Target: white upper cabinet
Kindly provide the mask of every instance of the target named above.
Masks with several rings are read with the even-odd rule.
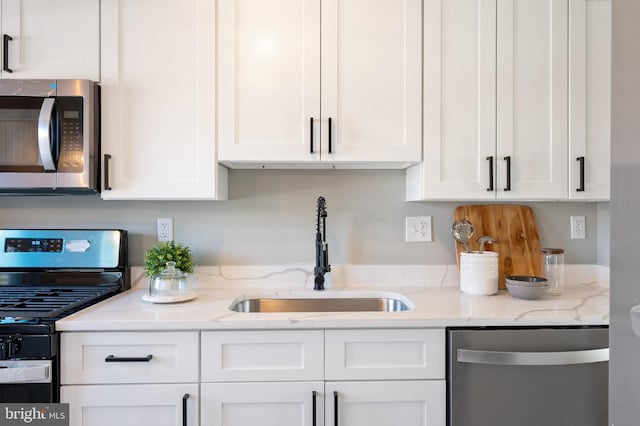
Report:
[[[403,167],[421,160],[421,112],[422,2],[418,0],[382,0],[374,2],[362,0],[219,0],[218,112],[219,158],[221,162],[237,167],[331,167]]]
[[[1,0],[2,61],[1,78],[25,79],[30,78],[55,79],[89,79],[95,81],[100,81],[100,0]]]
[[[224,199],[226,186],[225,168],[217,166],[215,146],[215,2],[207,0],[102,0],[102,116],[103,185],[102,198],[107,199]]]
[[[443,199],[470,200],[520,199],[535,200],[582,198],[606,199],[608,195],[594,195],[594,191],[608,186],[610,51],[610,14],[606,14],[608,0],[424,0],[424,162],[407,170],[407,200]],[[586,189],[575,197],[580,175],[577,157],[586,158]]]
[[[422,2],[418,0],[326,0],[322,2],[321,141],[322,160],[338,162],[416,162],[422,159],[421,141],[422,67],[421,62]]]
[[[497,90],[496,181],[497,199],[554,199],[567,197],[567,170],[568,62],[568,4],[567,0],[497,0]]]
[[[407,169],[408,198],[413,199],[490,199],[495,197],[490,180],[494,174],[489,165],[495,164],[496,146],[496,0],[481,1],[475,0],[426,0],[424,4],[424,163]]]
[[[610,155],[611,107],[611,0],[570,0],[569,30],[569,199],[609,200],[610,195]]]
[[[314,0],[218,0],[219,21],[218,84],[219,155],[220,161],[234,162],[241,161],[307,161],[320,159],[320,1]]]

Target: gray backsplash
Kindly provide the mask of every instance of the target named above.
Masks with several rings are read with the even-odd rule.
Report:
[[[174,238],[191,246],[198,265],[238,264],[312,264],[314,260],[315,202],[319,195],[326,196],[328,207],[327,230],[331,264],[455,264],[454,245],[450,232],[454,207],[466,202],[404,202],[405,179],[403,170],[230,170],[230,201],[104,201],[94,196],[28,197],[0,197],[0,227],[13,228],[80,227],[121,228],[130,231],[130,260],[135,266],[142,263],[144,250],[155,243],[156,217],[170,217],[174,218]],[[536,215],[543,246],[564,247],[566,263],[593,264],[609,264],[609,220],[608,203],[564,202],[521,203],[532,207]],[[405,216],[433,215],[433,243],[404,243]],[[569,218],[572,214],[586,216],[587,238],[583,240],[569,240]]]

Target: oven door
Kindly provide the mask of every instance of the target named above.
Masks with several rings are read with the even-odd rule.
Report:
[[[7,361],[0,361],[0,403],[36,403],[57,402],[57,393],[53,379],[54,373],[53,368],[53,364],[51,360],[37,360],[15,361],[9,360]]]
[[[59,132],[55,97],[0,96],[0,185],[4,188],[54,188],[56,184],[56,172],[59,154]]]

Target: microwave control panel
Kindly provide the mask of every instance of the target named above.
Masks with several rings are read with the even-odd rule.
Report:
[[[58,129],[60,137],[60,154],[58,162],[58,172],[82,172],[84,164],[83,133],[83,128],[82,124],[83,116],[82,109],[83,103],[81,97],[61,97],[57,99],[60,128]]]

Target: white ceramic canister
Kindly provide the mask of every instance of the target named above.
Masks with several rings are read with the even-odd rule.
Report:
[[[464,252],[460,253],[460,288],[462,292],[471,295],[490,295],[498,293],[498,280],[499,274],[498,253],[489,251],[481,252]]]

